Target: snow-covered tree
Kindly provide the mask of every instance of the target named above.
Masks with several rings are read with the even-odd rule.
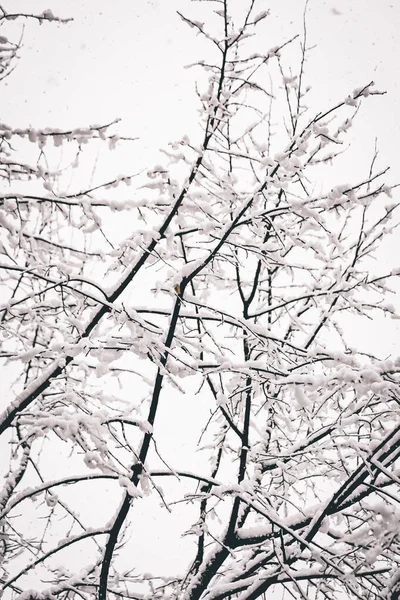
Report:
[[[218,0],[193,4],[181,19],[209,44],[208,56],[192,69],[197,70],[198,122],[191,133],[173,141],[145,171],[86,183],[85,157],[98,145],[141,144],[117,137],[113,123],[66,130],[0,127],[0,317],[2,388],[0,427],[1,470],[4,477],[0,495],[0,541],[1,583],[4,599],[164,599],[205,600],[272,598],[326,599],[361,598],[393,600],[400,597],[399,479],[400,475],[399,358],[359,350],[350,331],[368,320],[396,317],[392,299],[397,272],[380,260],[380,246],[398,223],[395,199],[375,156],[365,167],[365,177],[349,181],[343,170],[352,157],[351,128],[366,102],[379,103],[380,92],[368,81],[331,106],[321,99],[318,111],[308,106],[306,33],[267,50],[261,31],[269,16],[252,0],[240,3]],[[161,526],[158,534],[178,556],[176,569],[168,572],[142,527],[156,517]],[[20,44],[7,39],[8,14],[0,14],[0,75],[7,76]],[[140,572],[135,563],[138,550],[155,556],[149,572]],[[36,18],[57,23],[57,17],[49,10]],[[176,515],[174,535],[170,534],[170,515]]]

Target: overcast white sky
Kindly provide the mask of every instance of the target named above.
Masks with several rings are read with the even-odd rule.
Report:
[[[176,8],[189,16],[212,7],[206,2],[203,6],[193,0],[30,0],[3,0],[2,5],[7,11],[32,13],[51,8],[56,15],[73,17],[74,21],[66,25],[26,23],[20,63],[12,75],[3,82],[0,98],[1,120],[14,126],[53,127],[74,127],[122,119],[120,130],[141,138],[137,145],[138,156],[126,157],[132,164],[132,172],[144,146],[150,153],[191,129],[197,116],[194,89],[195,71],[182,68],[202,56],[202,41],[176,16]],[[392,165],[390,182],[395,182],[399,175],[400,106],[399,102],[400,72],[397,65],[400,52],[400,2],[393,0],[310,0],[308,7],[308,44],[316,48],[310,56],[307,71],[308,82],[313,86],[313,99],[322,109],[335,100],[340,100],[355,88],[374,80],[378,88],[387,90],[387,95],[368,101],[356,131],[360,137],[358,163],[370,164],[376,136],[381,150],[381,166]],[[304,2],[300,0],[259,0],[260,10],[271,8],[271,15],[265,23],[264,51],[301,31]],[[165,560],[176,560],[170,552]],[[151,532],[157,539],[157,525]],[[19,32],[21,25],[12,23]]]
[[[7,0],[2,4],[7,10],[32,12],[50,8],[58,15],[73,17],[74,21],[67,25],[27,23],[20,65],[7,81],[0,100],[2,119],[9,122],[37,126],[74,126],[122,118],[124,126],[130,133],[143,137],[146,145],[162,145],[172,137],[178,137],[191,127],[196,109],[193,83],[195,72],[182,67],[203,55],[201,41],[176,15],[177,8],[190,16],[211,10],[211,3],[192,0],[113,0]],[[309,58],[307,73],[317,99],[325,105],[373,79],[379,88],[387,90],[387,96],[369,103],[363,127],[371,143],[365,150],[370,153],[375,135],[379,137],[384,162],[391,162],[394,169],[400,165],[395,145],[400,133],[399,86],[400,77],[396,57],[400,56],[400,3],[390,0],[309,0],[307,17],[309,46],[317,46]],[[260,10],[270,8],[271,14],[264,26],[265,39],[261,40],[265,50],[301,31],[304,0],[258,0]]]

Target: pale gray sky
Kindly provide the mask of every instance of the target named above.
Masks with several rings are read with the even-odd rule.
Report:
[[[2,121],[21,127],[73,127],[122,119],[120,130],[143,139],[138,144],[138,155],[125,157],[133,171],[144,146],[150,155],[170,140],[190,131],[197,116],[194,88],[195,71],[182,68],[202,56],[203,43],[176,15],[176,8],[189,15],[210,7],[191,0],[63,0],[6,0],[1,4],[10,12],[39,12],[48,8],[62,17],[72,16],[75,20],[67,25],[26,23],[20,63],[14,73],[3,83],[0,104]],[[379,89],[387,90],[387,95],[366,102],[355,132],[359,137],[357,163],[365,165],[371,161],[376,136],[381,150],[381,166],[391,165],[392,171],[389,181],[394,183],[400,172],[398,145],[400,136],[399,73],[397,59],[400,54],[400,3],[389,0],[310,0],[308,7],[308,45],[317,46],[310,56],[307,68],[307,80],[314,87],[310,100],[322,109],[373,79]],[[301,31],[304,2],[300,0],[259,0],[260,10],[271,8],[271,16],[264,22],[264,51]],[[148,545],[165,560],[165,572],[182,554],[181,546],[187,540],[170,544],[177,515],[171,516],[171,529],[165,532],[168,552],[159,540],[158,512],[154,510],[149,527],[143,522],[136,536],[153,536]],[[153,559],[142,548],[134,550],[136,565],[145,568]],[[191,409],[185,397],[181,397],[175,407],[177,414]],[[175,438],[179,424],[171,422],[170,438]],[[395,329],[389,324],[387,335],[394,335]],[[21,25],[16,22],[11,25],[19,32]],[[181,458],[186,455],[178,448]]]
[[[26,23],[24,45],[19,66],[6,83],[1,99],[2,119],[21,125],[46,126],[80,125],[122,118],[125,128],[135,135],[144,136],[144,143],[163,145],[172,137],[178,137],[188,129],[196,116],[194,85],[195,71],[182,68],[202,56],[202,40],[175,15],[177,9],[192,15],[210,10],[210,4],[191,0],[176,0],[165,2],[158,0],[116,0],[112,3],[107,0],[6,0],[3,4],[7,10],[32,12],[51,8],[55,14],[73,17],[74,21],[67,25]],[[362,147],[370,153],[375,134],[379,139],[384,161],[400,166],[395,148],[400,132],[399,87],[400,78],[396,57],[400,56],[400,4],[390,0],[310,0],[308,6],[308,45],[317,47],[310,55],[307,68],[308,79],[314,90],[311,98],[325,105],[374,79],[379,88],[387,90],[387,96],[366,104],[362,130],[368,144]],[[263,26],[265,50],[301,31],[304,2],[300,0],[259,0],[260,9],[270,8],[271,14]]]

